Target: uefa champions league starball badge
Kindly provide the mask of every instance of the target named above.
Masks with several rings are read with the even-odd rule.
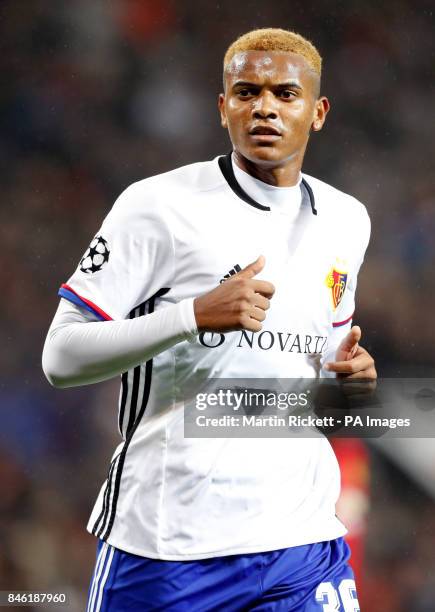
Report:
[[[101,235],[97,235],[92,241],[88,249],[87,249],[80,262],[79,267],[81,271],[87,274],[92,274],[100,271],[105,264],[109,259],[110,253],[107,242]]]

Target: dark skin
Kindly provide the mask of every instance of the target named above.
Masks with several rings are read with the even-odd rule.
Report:
[[[293,53],[250,51],[234,56],[224,75],[225,92],[219,95],[219,106],[222,126],[228,130],[234,149],[236,163],[244,170],[263,181],[278,187],[293,186],[298,181],[310,132],[321,130],[330,107],[328,99],[324,96],[318,97],[319,78],[303,57]],[[252,134],[253,130],[262,131],[275,130],[278,134]]]
[[[241,169],[266,183],[279,187],[287,187],[297,184],[310,134],[322,130],[330,105],[326,96],[319,96],[320,78],[303,57],[294,53],[284,52],[248,51],[234,55],[224,74],[225,92],[220,94],[218,102],[222,126],[227,129],[233,146],[235,162]],[[244,329],[256,332],[260,331],[275,290],[271,283],[254,278],[264,268],[265,258],[261,255],[257,260],[210,292],[195,299],[194,306],[198,330],[225,332]],[[359,345],[361,331],[358,326],[354,326],[340,344],[336,354],[336,361],[326,364],[325,368],[340,377],[364,379],[374,384],[377,376],[373,359],[366,350]]]

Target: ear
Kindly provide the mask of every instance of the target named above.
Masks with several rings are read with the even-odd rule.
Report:
[[[313,116],[313,121],[311,127],[313,131],[320,131],[325,123],[326,116],[330,109],[330,104],[328,98],[322,96],[316,101]]]
[[[221,93],[220,92],[218,99],[218,108],[220,113],[221,119],[221,124],[223,128],[227,128],[227,122],[225,106],[225,94]]]

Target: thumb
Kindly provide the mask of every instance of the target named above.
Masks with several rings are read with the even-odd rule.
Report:
[[[241,277],[248,278],[252,278],[258,274],[263,270],[265,263],[265,259],[263,255],[260,255],[256,260],[248,265],[239,272],[236,276]]]
[[[349,332],[341,342],[339,346],[338,351],[343,354],[350,354],[348,358],[354,357],[353,356],[352,352],[356,350],[357,346],[362,334],[360,326],[353,326]]]

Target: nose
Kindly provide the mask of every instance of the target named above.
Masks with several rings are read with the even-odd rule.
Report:
[[[253,118],[258,119],[276,119],[278,115],[277,115],[276,111],[275,102],[275,97],[271,91],[265,91],[259,95],[255,100],[252,111]]]

